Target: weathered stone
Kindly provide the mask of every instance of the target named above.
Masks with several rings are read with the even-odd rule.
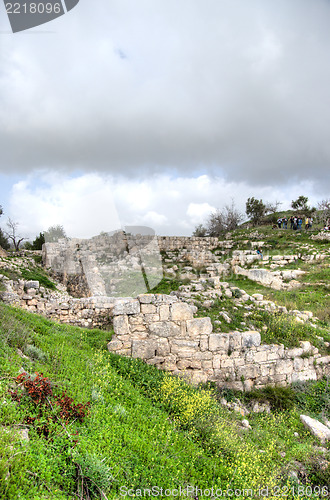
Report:
[[[324,443],[328,440],[330,440],[330,429],[317,420],[305,415],[300,415],[300,419],[301,421],[308,430],[323,443]]]
[[[132,357],[137,358],[146,359],[151,359],[157,356],[157,343],[156,341],[152,341],[148,340],[133,340],[132,343]]]
[[[113,325],[114,331],[116,335],[124,335],[129,333],[130,331],[129,323],[127,315],[118,315],[120,316],[115,316],[113,320]]]
[[[146,304],[142,303],[141,306],[141,313],[146,314],[155,314],[157,311],[157,307],[155,305],[148,303],[150,304]]]
[[[150,304],[154,302],[155,298],[156,297],[152,294],[139,294],[137,298],[141,304]]]
[[[113,312],[114,316],[118,315],[127,314],[131,315],[132,314],[136,314],[140,313],[140,304],[138,300],[136,299],[117,299],[114,305]]]
[[[221,351],[228,352],[229,348],[229,335],[227,334],[221,334],[211,333],[209,337],[209,349],[212,351]]]
[[[261,343],[261,336],[259,332],[255,331],[249,331],[245,332],[242,332],[241,337],[242,335],[242,347],[249,348],[253,346],[259,346]]]
[[[169,305],[164,304],[159,306],[159,313],[160,321],[165,321],[169,320],[169,314],[170,308],[169,310]]]
[[[39,281],[35,280],[33,281],[29,281],[25,283],[25,286],[26,290],[31,289],[39,289],[40,283],[39,285]]]
[[[211,334],[212,330],[212,325],[211,321],[209,317],[204,317],[206,318],[198,318],[190,320],[187,321],[187,333],[189,337],[194,337],[205,334]]]
[[[164,337],[179,337],[180,335],[181,330],[179,326],[173,322],[167,321],[161,321],[159,322],[151,323],[148,327],[150,333],[157,336]]]
[[[172,321],[190,320],[193,318],[193,314],[190,306],[186,303],[181,302],[177,302],[177,303],[172,304],[170,314]]]

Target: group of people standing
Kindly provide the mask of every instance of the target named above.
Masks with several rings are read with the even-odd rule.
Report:
[[[303,223],[303,219],[301,216],[297,217],[292,215],[288,220],[287,217],[279,218],[277,221],[277,225],[279,229],[284,228],[282,229],[287,229],[288,227],[288,221],[290,224],[290,229],[295,230],[301,230],[302,228]],[[311,228],[313,223],[313,218],[311,217],[305,217],[305,229],[307,230]]]

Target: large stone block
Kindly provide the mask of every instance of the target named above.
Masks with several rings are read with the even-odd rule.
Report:
[[[155,305],[153,304],[146,304],[142,303],[141,306],[141,313],[146,314],[155,314],[157,313],[157,309]]]
[[[291,360],[278,360],[276,364],[275,371],[276,375],[283,375],[292,374],[293,370],[293,361]]]
[[[189,304],[182,302],[178,302],[173,304],[172,303],[170,315],[172,321],[176,321],[191,320],[193,317],[193,313]]]
[[[113,325],[114,331],[116,335],[124,335],[129,333],[130,329],[127,315],[122,315],[118,316],[115,316],[113,320]]]
[[[149,339],[145,340],[133,340],[132,343],[132,357],[136,358],[140,358],[145,360],[154,358],[157,354],[157,342],[155,341],[151,341]]]
[[[169,312],[170,310],[169,305],[165,304],[159,306],[159,311],[160,321],[165,321],[169,320]]]
[[[195,337],[201,335],[208,335],[212,333],[212,325],[211,320],[208,316],[204,318],[199,318],[188,320],[187,321],[187,333],[189,337]]]
[[[152,294],[140,294],[137,298],[141,304],[150,304],[154,302],[155,298],[156,297]]]
[[[199,350],[199,347],[198,342],[182,340],[173,340],[171,344],[171,353],[176,355],[180,357],[181,358],[188,358],[193,357],[195,353]]]
[[[163,337],[180,337],[181,330],[179,326],[172,322],[168,321],[158,321],[160,322],[151,323],[148,327],[150,333],[156,336]]]
[[[242,366],[237,368],[237,375],[238,379],[254,379],[258,377],[260,373],[260,369],[258,365],[251,364],[249,365]]]
[[[242,346],[242,334],[239,332],[233,332],[229,334],[229,350],[232,351],[236,350],[240,350]]]
[[[330,429],[326,426],[321,423],[317,420],[305,415],[300,415],[300,420],[309,431],[321,441],[321,443],[325,443],[328,440],[330,440]]]
[[[114,316],[125,314],[131,315],[132,314],[136,314],[140,313],[140,304],[138,300],[136,299],[128,299],[124,298],[126,299],[119,299],[115,301],[113,312]]]
[[[291,378],[292,383],[297,382],[304,382],[310,380],[317,380],[317,375],[315,370],[313,369],[309,369],[301,371],[293,373],[292,374],[292,380]]]
[[[211,333],[209,337],[209,347],[210,351],[221,351],[228,352],[229,348],[229,335],[227,334],[223,334]]]
[[[245,331],[247,332],[242,332],[241,336],[242,338],[242,347],[249,348],[253,346],[258,347],[256,346],[260,346],[261,342],[261,336],[259,332],[255,331]]]

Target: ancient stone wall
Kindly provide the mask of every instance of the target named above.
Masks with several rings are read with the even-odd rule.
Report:
[[[6,291],[0,292],[0,299],[7,304],[20,307],[30,312],[34,312],[42,315],[52,320],[86,328],[106,328],[110,329],[112,326],[112,314],[115,299],[110,297],[93,297],[77,299],[70,296],[64,292],[52,291],[41,286],[38,281],[28,281],[21,279],[16,281],[10,280],[3,276],[2,279]]]
[[[223,333],[213,333],[210,318],[194,318],[195,307],[186,303],[180,302],[176,296],[156,295],[141,295],[135,299],[117,299],[113,311],[114,316],[113,323],[115,334],[107,347],[111,352],[143,359],[148,363],[176,374],[185,376],[195,383],[213,381],[219,385],[241,390],[249,390],[253,387],[263,387],[270,384],[285,385],[298,381],[314,380],[330,372],[330,356],[321,356],[309,342],[302,342],[299,348],[285,349],[283,345],[262,345],[259,332],[254,331]]]

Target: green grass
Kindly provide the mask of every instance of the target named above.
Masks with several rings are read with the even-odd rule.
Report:
[[[184,284],[185,283],[181,280],[174,278],[163,278],[159,283],[159,284],[150,290],[150,293],[168,294],[172,291],[177,291],[182,284]]]
[[[211,390],[197,389],[141,361],[109,354],[105,347],[112,333],[96,330],[87,330],[56,324],[38,316],[0,304],[0,426],[8,431],[0,433],[0,498],[5,499],[21,499],[32,500],[76,498],[83,479],[91,498],[102,498],[101,490],[110,499],[120,498],[121,487],[137,489],[155,486],[172,489],[189,485],[204,488],[212,487],[257,488],[259,484],[274,486],[288,485],[287,470],[293,458],[316,468],[313,447],[314,439],[304,429],[294,408],[279,414],[251,416],[252,432],[245,433],[239,425],[240,417],[221,407]],[[32,404],[18,404],[8,395],[8,389],[17,390],[15,380],[21,367],[30,373],[38,372],[49,378],[56,394],[66,391],[76,404],[91,403],[89,413],[83,422],[74,421],[67,425],[54,418],[49,439],[43,436],[32,423],[29,428],[30,441],[22,443],[16,433],[28,415],[35,415],[36,407]],[[31,359],[21,358],[15,350],[19,347]],[[298,441],[293,435],[296,430],[301,437]],[[282,458],[279,451],[285,451],[288,455]],[[54,416],[49,407],[46,415]]]
[[[39,281],[39,285],[52,290],[56,290],[56,286],[48,277],[45,273],[40,270],[36,270],[22,269],[21,272],[22,276],[25,280],[32,281]]]

